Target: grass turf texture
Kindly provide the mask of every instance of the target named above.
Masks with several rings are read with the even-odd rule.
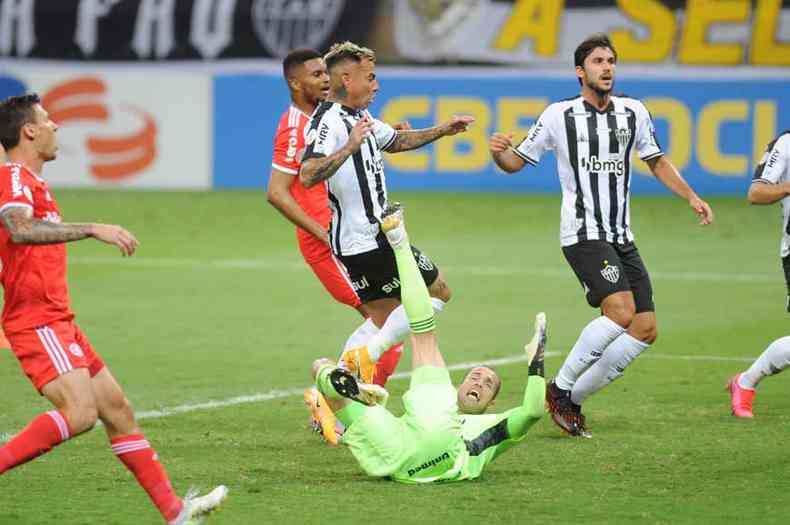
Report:
[[[563,438],[546,417],[522,444],[500,458],[476,482],[411,487],[364,477],[346,449],[328,449],[308,431],[301,395],[142,421],[145,434],[157,449],[180,493],[192,484],[207,489],[223,482],[231,488],[230,499],[211,524],[304,523],[479,523],[493,519],[503,523],[542,522],[567,523],[783,523],[790,498],[789,462],[785,447],[790,411],[786,377],[771,378],[760,386],[753,422],[731,418],[722,386],[728,377],[749,363],[708,359],[704,356],[755,358],[770,341],[787,333],[783,277],[777,253],[781,224],[777,207],[751,207],[742,199],[710,199],[718,218],[714,227],[700,228],[682,200],[663,198],[633,198],[633,220],[639,248],[653,278],[659,322],[659,341],[618,380],[584,405],[594,440]],[[332,356],[360,320],[352,309],[334,304],[299,257],[291,227],[255,192],[171,193],[68,191],[57,191],[65,220],[117,222],[134,231],[143,244],[135,258],[124,260],[110,247],[90,240],[70,245],[70,285],[77,319],[140,411],[307,385],[310,361],[321,355]],[[549,350],[564,354],[547,360],[547,374],[553,375],[583,326],[595,315],[561,254],[557,240],[559,196],[402,193],[393,196],[405,202],[411,239],[437,261],[454,291],[454,299],[438,320],[442,350],[449,363],[517,355],[530,334],[534,312],[546,310],[550,325]],[[0,524],[26,525],[46,523],[156,524],[161,521],[145,495],[110,451],[100,427],[28,465],[0,477]],[[33,391],[10,352],[0,351],[0,432],[16,432],[48,405]],[[520,402],[527,370],[523,363],[499,367],[504,384],[497,407],[504,410]],[[407,381],[390,382],[395,412]],[[408,370],[408,350],[399,370]]]

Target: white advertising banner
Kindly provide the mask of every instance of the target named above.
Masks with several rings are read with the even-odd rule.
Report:
[[[599,7],[567,7],[563,1],[551,0],[395,0],[395,40],[398,52],[406,58],[423,62],[452,61],[573,66],[573,50],[587,36],[596,32],[608,33],[617,49],[621,63],[711,66],[745,65],[771,67],[790,65],[790,6],[777,0],[766,0],[757,2],[689,0],[679,10],[660,0],[601,0]]]
[[[206,72],[167,71],[162,68],[81,68],[55,66],[37,67],[18,66],[6,69],[2,74],[19,82],[27,92],[37,92],[51,117],[59,125],[58,138],[60,146],[57,160],[46,166],[44,176],[54,187],[119,187],[161,189],[207,189],[211,187],[212,145],[212,75]]]

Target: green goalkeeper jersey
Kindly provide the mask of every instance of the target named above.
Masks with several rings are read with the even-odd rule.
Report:
[[[417,483],[459,481],[467,479],[474,479],[480,476],[485,467],[505,451],[525,438],[526,433],[512,438],[508,436],[507,425],[508,418],[516,415],[522,410],[520,406],[500,414],[480,415],[460,415],[461,436],[448,439],[446,443],[446,452],[417,465],[413,465],[392,475],[393,480],[409,483]],[[434,468],[439,465],[448,467],[439,474]]]
[[[396,417],[381,406],[365,407],[364,413],[348,427],[343,439],[365,472],[372,476],[390,478],[403,483],[423,483],[445,481],[457,481],[477,478],[488,464],[519,441],[523,440],[528,430],[542,416],[545,396],[545,382],[542,376],[530,376],[522,405],[503,413],[486,415],[469,415],[459,414],[456,401],[456,394],[446,369],[423,367],[413,374],[411,387],[403,398],[405,413],[402,417]]]

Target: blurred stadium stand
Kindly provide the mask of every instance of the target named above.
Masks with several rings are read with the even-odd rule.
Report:
[[[447,139],[422,150],[387,157],[389,188],[491,191],[555,191],[558,187],[551,158],[529,174],[505,178],[490,162],[485,138],[496,129],[523,135],[548,102],[575,94],[578,89],[572,69],[572,51],[583,37],[598,30],[611,34],[620,58],[617,89],[645,100],[655,119],[659,140],[688,179],[703,193],[743,193],[766,144],[790,122],[790,0],[553,0],[0,0],[0,98],[27,90],[40,92],[62,125],[59,168],[48,175],[55,185],[148,188],[262,188],[267,178],[273,131],[289,100],[280,75],[279,58],[293,48],[305,46],[324,50],[335,41],[350,39],[378,51],[382,89],[371,111],[386,120],[410,120],[414,126],[429,126],[454,112],[474,115],[478,122],[470,133]],[[663,191],[651,177],[640,177],[633,188],[636,193]]]

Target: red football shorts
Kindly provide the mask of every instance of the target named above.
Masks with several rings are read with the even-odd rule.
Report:
[[[78,368],[88,368],[91,377],[95,376],[105,365],[101,358],[97,355],[87,338],[73,321],[57,321],[47,325],[12,334],[5,334],[22,368],[37,390],[41,391],[44,386],[61,375]]]
[[[327,250],[327,257],[321,259],[313,262],[308,262],[314,272],[323,285],[336,301],[350,306],[354,308],[360,306],[361,302],[351,283],[345,268],[340,261],[338,261],[332,253]]]

